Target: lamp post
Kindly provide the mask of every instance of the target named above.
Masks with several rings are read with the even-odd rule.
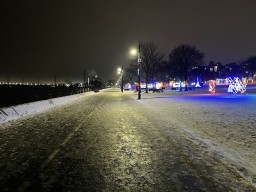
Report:
[[[88,81],[87,92],[89,92],[90,80],[88,76]]]
[[[132,51],[131,49],[131,54],[134,55],[136,55],[137,53],[138,59],[138,100],[141,99],[141,65],[140,50],[140,45],[139,43],[138,50],[138,51],[134,49]]]
[[[122,65],[121,78],[121,90],[123,94],[123,67]]]
[[[120,68],[118,68],[118,74],[121,74],[121,90],[123,94],[123,66]]]
[[[139,50],[135,52],[137,53],[138,59],[138,100],[141,99],[141,65],[140,50],[140,45],[139,43],[138,49]],[[131,51],[134,53],[135,51]]]
[[[141,65],[140,50],[140,45],[139,43],[138,54],[138,100],[141,99]]]

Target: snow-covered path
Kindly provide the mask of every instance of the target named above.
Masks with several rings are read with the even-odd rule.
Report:
[[[183,93],[175,92],[142,94],[142,99],[137,101],[137,95],[131,92],[122,93],[117,89],[110,89],[82,97],[68,104],[18,120],[0,125],[0,190],[39,191],[256,191],[256,169],[255,165],[256,159],[255,110],[256,96],[252,95],[245,95],[231,96],[224,94],[217,94],[213,96],[196,92],[189,92]]]

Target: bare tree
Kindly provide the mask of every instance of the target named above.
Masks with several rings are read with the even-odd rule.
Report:
[[[171,76],[170,73],[169,66],[167,61],[163,60],[162,62],[155,66],[155,73],[154,77],[156,81],[160,81],[165,82],[169,80]]]
[[[87,70],[87,74],[88,78],[90,78],[91,79],[96,77],[97,76],[97,72],[93,69],[89,70]]]
[[[148,86],[149,80],[154,78],[154,75],[156,71],[157,65],[161,63],[164,57],[164,54],[159,50],[159,46],[157,44],[150,42],[140,42],[140,49],[142,64],[142,73],[145,79],[146,85],[146,93],[148,93]]]
[[[191,46],[187,44],[183,44],[173,49],[172,51],[169,55],[169,63],[175,73],[175,74],[180,80],[181,81],[188,81],[188,77],[193,67],[202,65],[202,61],[204,56],[204,54],[202,53],[193,46]],[[185,89],[186,91],[187,89],[187,84]],[[180,85],[180,90],[182,90],[182,88]]]
[[[138,64],[134,62],[131,62],[129,66],[130,67],[125,68],[124,71],[124,81],[129,83],[132,84],[133,84],[133,82],[137,81],[138,76],[137,75]]]

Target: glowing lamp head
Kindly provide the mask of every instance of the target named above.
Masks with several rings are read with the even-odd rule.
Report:
[[[117,70],[118,74],[121,74],[122,69],[119,67]]]
[[[137,50],[135,49],[133,49],[130,51],[131,55],[136,55],[137,54]]]

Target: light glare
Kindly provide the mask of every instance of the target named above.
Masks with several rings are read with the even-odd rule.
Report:
[[[133,49],[130,51],[131,55],[136,55],[137,54],[137,50],[135,49]]]

